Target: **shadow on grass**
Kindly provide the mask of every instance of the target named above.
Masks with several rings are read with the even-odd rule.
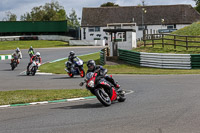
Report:
[[[62,107],[54,108],[51,109],[85,109],[98,108],[103,108],[104,107],[101,103],[91,104],[87,103],[86,104],[76,105]]]

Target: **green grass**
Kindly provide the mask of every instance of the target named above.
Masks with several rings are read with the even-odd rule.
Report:
[[[141,67],[125,64],[120,64],[118,65],[108,65],[102,66],[107,69],[108,69],[108,74],[151,74],[155,75],[162,74],[200,74],[200,70],[195,69],[189,70],[171,69],[163,69],[153,68],[145,67]],[[41,66],[39,67],[40,71],[49,73],[62,74],[67,74],[64,69],[65,67],[64,62],[68,60],[62,60],[64,61],[60,61],[53,63],[48,63]],[[94,59],[97,63],[98,65],[99,63],[100,57],[99,53],[94,53],[96,54],[87,55],[79,57],[86,62],[90,59]],[[84,64],[84,70],[87,70],[86,64]]]
[[[12,50],[17,48],[18,46],[21,49],[27,49],[31,47],[29,46],[33,46],[33,48],[40,48],[55,47],[65,47],[69,46],[68,42],[56,41],[52,41],[40,40],[37,40],[33,41],[0,41],[0,50]]]
[[[65,62],[69,60],[67,59],[53,63],[48,63],[40,66],[39,69],[42,72],[50,73],[61,74],[66,74],[68,73],[64,70],[65,68]],[[87,68],[86,64],[88,60],[92,59],[96,61],[97,64],[99,64],[100,58],[100,53],[94,53],[94,54],[82,56],[79,56],[81,60],[82,59],[84,62],[84,70],[88,69]]]
[[[111,74],[137,74],[154,75],[160,75],[167,74],[165,75],[172,74],[200,74],[200,70],[194,69],[190,70],[176,69],[163,69],[155,68],[145,67],[141,67],[125,64],[121,65],[116,65],[108,66],[110,65],[105,65],[104,68],[108,69],[108,73]]]
[[[80,97],[84,97],[91,96],[91,93],[85,89],[57,89],[55,90],[25,90],[7,91],[0,91],[0,105],[4,105],[15,104],[27,103],[43,101],[48,101],[64,99],[76,98]]]

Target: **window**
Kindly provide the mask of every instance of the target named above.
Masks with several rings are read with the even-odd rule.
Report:
[[[145,28],[145,26],[138,26],[138,30],[144,30]]]
[[[89,27],[88,31],[91,32],[100,32],[100,27]]]
[[[95,27],[95,32],[99,32],[100,31],[100,27]]]
[[[94,32],[94,27],[89,27],[88,31],[90,32]]]
[[[167,29],[173,29],[175,27],[173,25],[169,25],[168,27],[167,25]]]
[[[83,28],[84,32],[83,30],[83,39],[86,39],[86,28]]]

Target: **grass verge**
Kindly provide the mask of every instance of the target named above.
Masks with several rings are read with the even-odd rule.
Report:
[[[29,46],[33,46],[33,48],[40,48],[55,47],[65,47],[69,46],[68,42],[57,41],[53,41],[39,40],[35,40],[33,41],[1,41],[0,44],[0,50],[9,50],[16,49],[18,47],[21,49],[27,49],[31,47]]]
[[[52,73],[59,74],[67,74],[65,70],[64,71],[65,67],[65,62],[69,60],[67,59],[53,63],[50,63],[44,64],[39,67],[40,72]],[[81,56],[79,56],[81,60],[82,59],[84,62],[84,70],[87,70],[87,66],[86,65],[87,61],[91,59],[95,60],[97,64],[99,64],[100,58],[100,53],[95,53],[93,54]]]
[[[46,101],[56,100],[65,99],[66,99],[91,96],[91,93],[85,89],[59,89],[54,90],[25,90],[7,91],[0,91],[0,105],[18,104],[27,103],[35,102]]]
[[[107,69],[108,69],[108,73],[111,74],[151,74],[155,75],[162,74],[200,74],[200,70],[194,69],[190,70],[178,69],[161,69],[157,68],[141,67],[125,64],[120,64],[118,65],[108,65],[102,66]],[[53,73],[58,74],[67,74],[64,69],[65,68],[65,64],[64,64],[67,59],[66,60],[60,61],[53,63],[48,63],[43,65],[39,68],[41,72]],[[99,53],[89,55],[81,56],[79,57],[86,62],[90,59],[91,59],[95,60],[98,65],[99,63],[100,57]],[[86,64],[84,64],[84,70],[87,70]]]

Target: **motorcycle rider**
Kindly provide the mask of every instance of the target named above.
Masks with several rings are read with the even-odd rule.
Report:
[[[42,64],[42,60],[39,52],[35,52],[37,53],[30,58],[30,62],[27,67],[27,71],[29,71],[29,67],[32,63],[33,61],[40,62],[38,63]]]
[[[115,88],[119,89],[120,87],[120,85],[116,83],[112,77],[104,74],[107,72],[107,69],[105,69],[101,66],[100,65],[96,65],[95,61],[93,60],[89,60],[87,63],[88,70],[87,73],[92,72],[96,72],[94,71],[99,69],[99,72],[100,76],[104,76],[104,78],[115,86]]]
[[[29,56],[32,57],[34,54],[35,53],[33,47],[31,45],[28,51]]]
[[[68,58],[68,65],[67,63],[68,67],[67,68],[69,72],[70,70],[70,73],[73,66],[74,63],[75,65],[75,60],[74,59],[78,58],[75,56],[75,52],[74,51],[70,51]]]
[[[15,52],[12,54],[13,59],[11,59],[11,64],[13,61],[15,57],[17,60],[17,64],[21,63],[20,62],[20,59],[22,59],[22,54],[19,48],[16,48]]]

